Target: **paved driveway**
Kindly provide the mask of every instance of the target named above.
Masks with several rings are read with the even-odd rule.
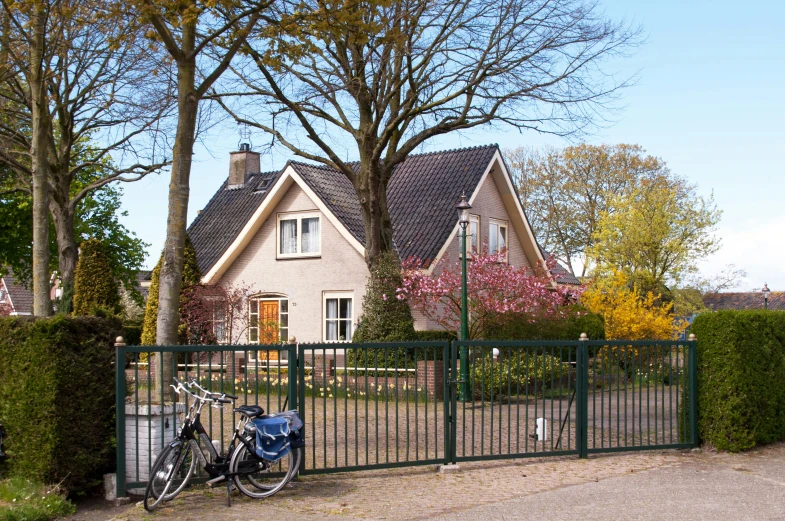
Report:
[[[310,521],[340,519],[416,520],[431,519],[450,521],[483,519],[506,520],[703,520],[785,520],[785,442],[742,454],[686,453],[672,451],[594,456],[587,460],[572,458],[506,461],[464,464],[459,472],[438,475],[431,467],[305,477],[269,500],[256,501],[234,496],[232,508],[225,507],[225,495],[222,490],[197,489],[185,493],[150,516],[138,504],[117,508],[95,505],[81,510],[71,521],[125,520],[203,520],[216,521],[287,520]]]

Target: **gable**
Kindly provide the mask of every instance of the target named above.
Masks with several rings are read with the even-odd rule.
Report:
[[[508,222],[508,230],[513,232],[509,246],[509,258],[512,265],[533,267],[545,261],[527,219],[500,153],[497,147],[475,189],[470,193],[469,202],[473,207],[469,214],[481,215],[481,242],[487,239],[488,218],[492,218]],[[450,249],[454,255],[458,254],[458,241],[460,230],[456,212],[453,207],[453,217],[450,234],[433,260],[440,260]]]
[[[256,208],[235,238],[213,265],[203,276],[202,281],[207,284],[215,283],[245,249],[268,219],[274,219],[282,201],[287,195],[295,184],[300,191],[291,192],[297,196],[299,205],[307,204],[309,209],[318,209],[327,220],[332,224],[354,249],[362,253],[364,248],[346,229],[335,215],[303,180],[290,164],[283,171],[269,189],[269,193]]]

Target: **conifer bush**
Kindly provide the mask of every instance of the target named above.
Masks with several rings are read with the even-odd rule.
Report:
[[[163,254],[151,274],[151,284],[148,295],[142,327],[141,345],[156,345],[157,321],[159,298],[160,272],[163,259]],[[190,238],[186,236],[184,256],[183,278],[180,293],[180,301],[179,305],[181,312],[191,295],[192,288],[201,283],[201,273],[197,261],[196,253]],[[182,321],[179,327],[181,344],[188,344],[185,332],[187,328]]]
[[[80,253],[75,273],[73,304],[75,315],[83,316],[95,314],[96,309],[101,309],[114,313],[119,313],[120,303],[119,285],[113,275],[109,259],[100,241],[96,239],[88,239],[80,244]]]

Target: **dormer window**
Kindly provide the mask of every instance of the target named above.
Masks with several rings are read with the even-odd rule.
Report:
[[[286,213],[278,214],[277,227],[277,246],[278,258],[316,257],[321,255],[320,218],[319,212],[310,212],[306,213]]]

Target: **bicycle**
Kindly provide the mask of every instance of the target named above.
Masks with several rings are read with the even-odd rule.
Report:
[[[203,388],[191,377],[186,384],[174,378],[177,385],[172,385],[178,395],[183,392],[192,397],[193,401],[177,435],[158,456],[150,472],[150,477],[145,491],[144,508],[150,512],[160,503],[174,499],[187,485],[195,472],[197,458],[205,472],[213,478],[206,483],[210,486],[227,481],[227,504],[231,506],[231,489],[233,483],[241,493],[253,498],[264,498],[275,494],[293,478],[298,468],[301,451],[288,450],[282,457],[273,460],[260,457],[257,450],[256,427],[252,420],[272,418],[277,415],[265,415],[262,407],[255,405],[245,405],[233,408],[233,412],[238,413],[240,418],[225,453],[220,455],[200,421],[202,409],[206,403],[217,409],[239,397],[225,393],[215,393]],[[200,446],[201,440],[212,462],[208,462]],[[201,396],[186,389],[186,385],[199,391]]]

